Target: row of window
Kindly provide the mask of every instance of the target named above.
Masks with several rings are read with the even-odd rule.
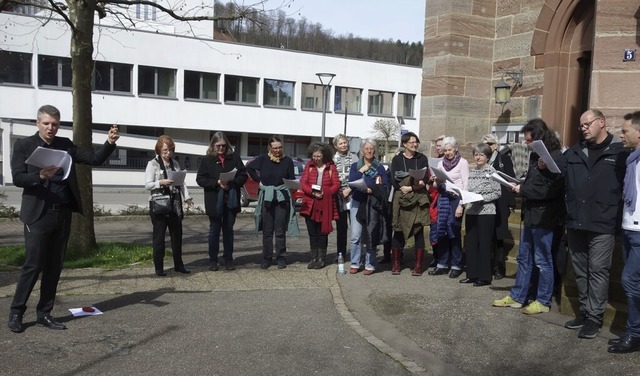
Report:
[[[133,94],[132,81],[133,65],[129,64],[95,61],[92,85],[94,91]],[[138,66],[138,95],[176,98],[176,69],[146,66]],[[217,102],[221,101],[220,74],[184,70],[184,99]],[[71,88],[71,58],[38,55],[38,87]],[[7,83],[31,85],[32,54],[4,51],[0,51],[0,83]],[[224,86],[222,90],[225,103],[259,104],[260,79],[255,77],[224,75]],[[262,87],[263,105],[267,107],[294,108],[294,96],[295,82],[275,79],[264,79]],[[334,111],[344,113],[361,114],[363,89],[336,86],[334,92]],[[367,114],[374,115],[393,116],[394,92],[368,90]],[[310,83],[301,83],[301,108],[305,110],[322,110],[323,85]],[[397,115],[409,118],[414,118],[415,94],[398,93],[398,104]]]

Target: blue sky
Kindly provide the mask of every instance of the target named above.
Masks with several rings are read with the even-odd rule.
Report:
[[[325,29],[332,29],[335,35],[352,33],[356,36],[371,38],[400,40],[404,42],[414,42],[423,41],[424,35],[424,28],[425,0],[292,0],[290,8],[282,9],[292,17],[297,19],[303,16],[313,23],[321,23]],[[287,0],[270,0],[267,5],[272,8]]]

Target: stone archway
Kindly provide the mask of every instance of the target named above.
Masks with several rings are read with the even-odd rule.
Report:
[[[588,109],[592,67],[591,58],[594,40],[594,26],[595,0],[546,0],[538,18],[532,41],[531,55],[536,57],[536,69],[544,69],[544,80],[542,114],[543,119],[560,133],[563,143],[569,146],[579,141],[580,137],[577,127],[581,113]]]

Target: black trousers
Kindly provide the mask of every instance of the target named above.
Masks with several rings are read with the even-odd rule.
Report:
[[[36,308],[38,318],[49,314],[53,308],[59,280],[70,231],[71,219],[71,209],[67,208],[57,210],[49,209],[45,215],[32,224],[24,225],[25,247],[25,261],[18,281],[14,298],[11,305],[11,312],[23,314],[27,308],[26,304],[41,272],[40,298]]]
[[[275,201],[271,202],[264,202],[262,208],[263,253],[263,260],[272,260],[274,253],[274,248],[273,239],[275,234],[275,250],[277,259],[283,259],[286,255],[286,234],[288,222],[290,206],[288,201],[280,202]]]
[[[491,259],[493,252],[493,236],[495,225],[494,215],[472,215],[466,214],[465,225],[466,232],[464,246],[466,254],[467,270],[466,274],[467,278],[477,279],[483,281],[492,281]]]
[[[336,226],[337,248],[337,253],[342,253],[344,257],[348,250],[347,246],[348,232],[348,224],[350,213],[348,210],[339,211],[339,217],[336,221]]]
[[[164,265],[163,261],[164,259],[166,246],[165,242],[166,231],[168,227],[171,240],[171,244],[174,266],[176,268],[180,268],[184,266],[182,259],[182,220],[177,214],[172,212],[170,215],[150,215],[153,227],[153,259],[156,270],[163,269]]]
[[[321,230],[321,223],[312,220],[308,217],[305,217],[305,220],[308,231],[309,237],[310,249],[322,249],[326,250],[328,246],[328,234],[322,234],[320,230]]]

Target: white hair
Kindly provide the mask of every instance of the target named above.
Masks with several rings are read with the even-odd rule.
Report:
[[[457,140],[452,136],[447,136],[449,137],[445,137],[442,142],[442,147],[444,147],[447,145],[449,145],[456,149],[457,145]]]

